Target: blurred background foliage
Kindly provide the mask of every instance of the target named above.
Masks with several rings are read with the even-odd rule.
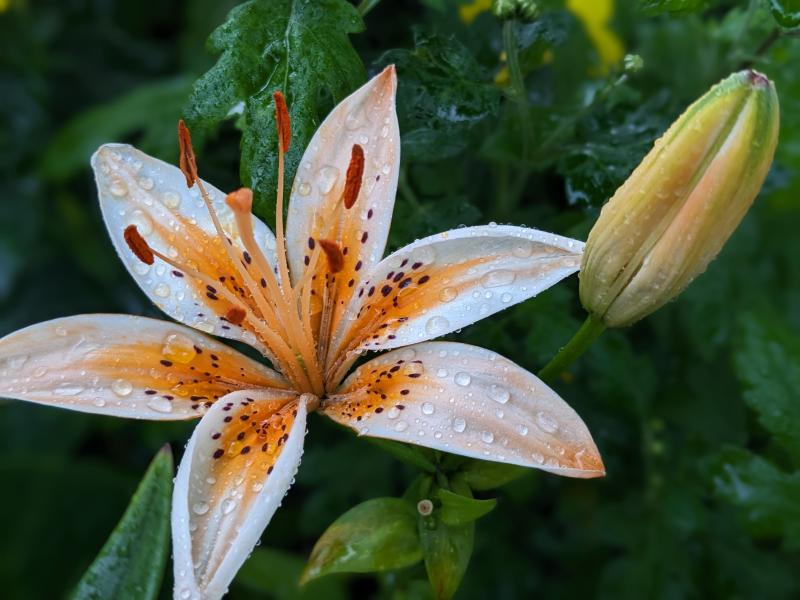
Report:
[[[274,138],[265,84],[286,86],[301,143],[333,103],[387,63],[398,65],[403,162],[391,247],[445,228],[488,221],[522,224],[584,238],[601,207],[674,117],[692,100],[732,70],[754,66],[775,80],[782,104],[781,139],[774,167],[756,204],[715,264],[676,301],[630,330],[609,332],[554,386],[586,421],[603,455],[609,476],[602,480],[574,481],[534,471],[480,498],[497,497],[497,508],[477,522],[472,559],[456,598],[797,598],[800,590],[800,217],[800,38],[800,8],[794,0],[542,0],[538,19],[503,25],[481,0],[365,0],[357,8],[343,0],[305,1],[260,0],[237,12],[206,42],[236,4],[233,0],[173,0],[150,4],[129,0],[1,1],[0,12],[0,335],[44,319],[86,312],[119,312],[159,316],[123,270],[101,224],[87,158],[102,141],[127,141],[171,162],[176,161],[175,122],[183,115],[198,131],[202,175],[224,189],[251,184],[262,199],[271,193]],[[8,402],[0,404],[0,585],[3,599],[57,598],[73,589],[118,521],[153,455],[168,440],[179,455],[192,425],[130,422]],[[299,590],[296,584],[316,540],[339,515],[370,498],[403,496],[418,470],[314,417],[298,480],[230,592],[230,598],[430,598],[422,565],[376,575],[332,575]],[[492,348],[536,372],[571,335],[582,319],[574,278],[535,299],[466,329],[458,339]],[[292,28],[292,22],[322,31],[328,42],[315,45],[314,34],[290,56],[273,37]],[[292,79],[274,84],[267,69],[288,63]],[[161,596],[171,596],[169,572]],[[268,202],[256,208],[269,221]]]

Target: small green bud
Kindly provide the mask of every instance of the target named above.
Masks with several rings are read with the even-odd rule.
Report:
[[[534,21],[538,17],[539,11],[537,3],[532,0],[492,0],[492,10],[494,15],[499,18],[505,20],[517,19],[521,21],[530,22]]]
[[[741,221],[760,189],[771,165],[777,143],[779,126],[779,107],[774,85],[764,76],[751,69],[733,74],[716,85],[687,109],[667,131],[604,207],[587,240],[580,275],[580,295],[583,306],[608,327],[627,326],[650,314],[676,296],[713,260]]]
[[[636,54],[626,54],[623,59],[623,67],[625,72],[633,74],[638,72],[642,70],[644,66],[644,60],[640,55]]]

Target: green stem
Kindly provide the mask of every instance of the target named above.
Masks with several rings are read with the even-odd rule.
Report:
[[[362,0],[358,5],[357,9],[361,17],[363,17],[379,4],[380,0]]]
[[[582,355],[603,332],[606,327],[601,320],[589,314],[580,328],[566,345],[562,347],[549,363],[539,371],[538,377],[546,382],[552,381],[557,376],[565,371],[576,359]]]

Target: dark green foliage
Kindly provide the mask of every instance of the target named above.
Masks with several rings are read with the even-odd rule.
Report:
[[[241,179],[256,193],[256,212],[265,217],[274,217],[274,200],[277,187],[277,136],[274,113],[273,92],[282,91],[289,107],[292,124],[292,141],[286,160],[288,190],[305,147],[327,111],[364,80],[363,64],[349,42],[348,34],[362,31],[363,25],[355,9],[344,0],[252,0],[234,8],[224,23],[209,37],[208,50],[220,56],[215,66],[196,82],[186,109],[186,117],[190,126],[205,134],[229,117],[239,115],[237,122],[242,131]]]
[[[171,450],[167,446],[157,454],[133,496],[127,510],[96,558],[86,571],[71,596],[71,600],[104,600],[134,598],[148,600],[158,597],[169,553],[169,519],[172,489],[173,465]]]
[[[617,1],[609,27],[644,64],[636,73],[614,64],[599,69],[599,54],[584,25],[560,0],[543,1],[540,19],[514,28],[524,94],[516,94],[508,77],[502,24],[485,11],[468,25],[459,20],[458,0],[368,2],[364,20],[347,0],[177,1],[146,7],[132,0],[99,2],[13,2],[0,16],[0,193],[0,335],[44,319],[85,312],[123,312],[160,316],[125,273],[102,227],[88,165],[89,155],[101,141],[131,142],[171,162],[176,158],[175,121],[182,112],[194,128],[201,174],[224,189],[254,185],[261,217],[271,218],[275,189],[276,144],[271,93],[280,88],[287,96],[294,124],[287,186],[306,141],[331,107],[384,64],[396,62],[400,78],[398,105],[404,148],[390,247],[456,226],[494,221],[521,224],[585,239],[599,208],[681,110],[723,76],[753,66],[775,80],[781,102],[782,128],[776,163],[757,202],[716,261],[677,300],[629,330],[608,332],[553,386],[586,421],[603,455],[608,477],[584,482],[389,444],[371,444],[313,415],[298,479],[227,596],[234,600],[317,598],[429,599],[434,595],[465,600],[489,598],[795,598],[800,596],[800,366],[800,44],[796,4],[788,0]],[[0,401],[0,587],[4,600],[59,598],[72,592],[119,520],[151,458],[166,441],[182,449],[193,425],[132,422]],[[492,348],[535,373],[567,341],[583,320],[574,277],[539,296],[453,335],[453,339]],[[329,549],[311,560],[326,574],[301,588],[297,584],[317,543]],[[351,555],[330,551],[344,540],[361,549]],[[421,515],[416,504],[425,498],[433,504],[431,515]],[[159,597],[172,597],[169,573]]]

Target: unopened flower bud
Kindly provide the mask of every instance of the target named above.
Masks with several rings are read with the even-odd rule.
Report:
[[[493,0],[492,5],[492,12],[499,18],[504,20],[517,19],[526,22],[532,22],[538,17],[539,9],[537,3],[533,0]]]
[[[580,276],[580,297],[585,308],[608,327],[629,326],[659,308],[680,293],[712,261],[743,218],[761,187],[771,164],[778,138],[779,118],[778,100],[773,84],[762,74],[749,70],[733,74],[715,86],[688,108],[656,143],[650,152],[604,207],[587,240]]]

